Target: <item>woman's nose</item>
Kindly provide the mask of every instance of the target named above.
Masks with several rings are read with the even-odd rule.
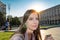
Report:
[[[38,23],[37,22],[37,20],[33,20],[34,24]]]

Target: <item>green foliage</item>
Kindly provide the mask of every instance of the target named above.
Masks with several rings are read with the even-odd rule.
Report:
[[[20,21],[18,17],[16,17],[12,18],[12,20],[10,22],[12,26],[15,25],[20,25]]]
[[[40,28],[48,28],[48,26],[40,26]]]

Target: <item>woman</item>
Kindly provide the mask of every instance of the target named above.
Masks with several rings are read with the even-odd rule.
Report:
[[[25,14],[24,15],[22,24],[20,26],[19,30],[15,32],[13,36],[12,36],[10,40],[42,40],[40,31],[39,22],[39,15],[35,10],[31,9],[32,10],[27,10]]]

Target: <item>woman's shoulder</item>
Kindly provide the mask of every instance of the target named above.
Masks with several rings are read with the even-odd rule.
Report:
[[[23,40],[23,34],[14,34],[11,38],[10,40]]]

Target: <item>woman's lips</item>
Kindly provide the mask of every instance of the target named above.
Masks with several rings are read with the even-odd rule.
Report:
[[[37,27],[37,25],[33,25],[33,27]]]

